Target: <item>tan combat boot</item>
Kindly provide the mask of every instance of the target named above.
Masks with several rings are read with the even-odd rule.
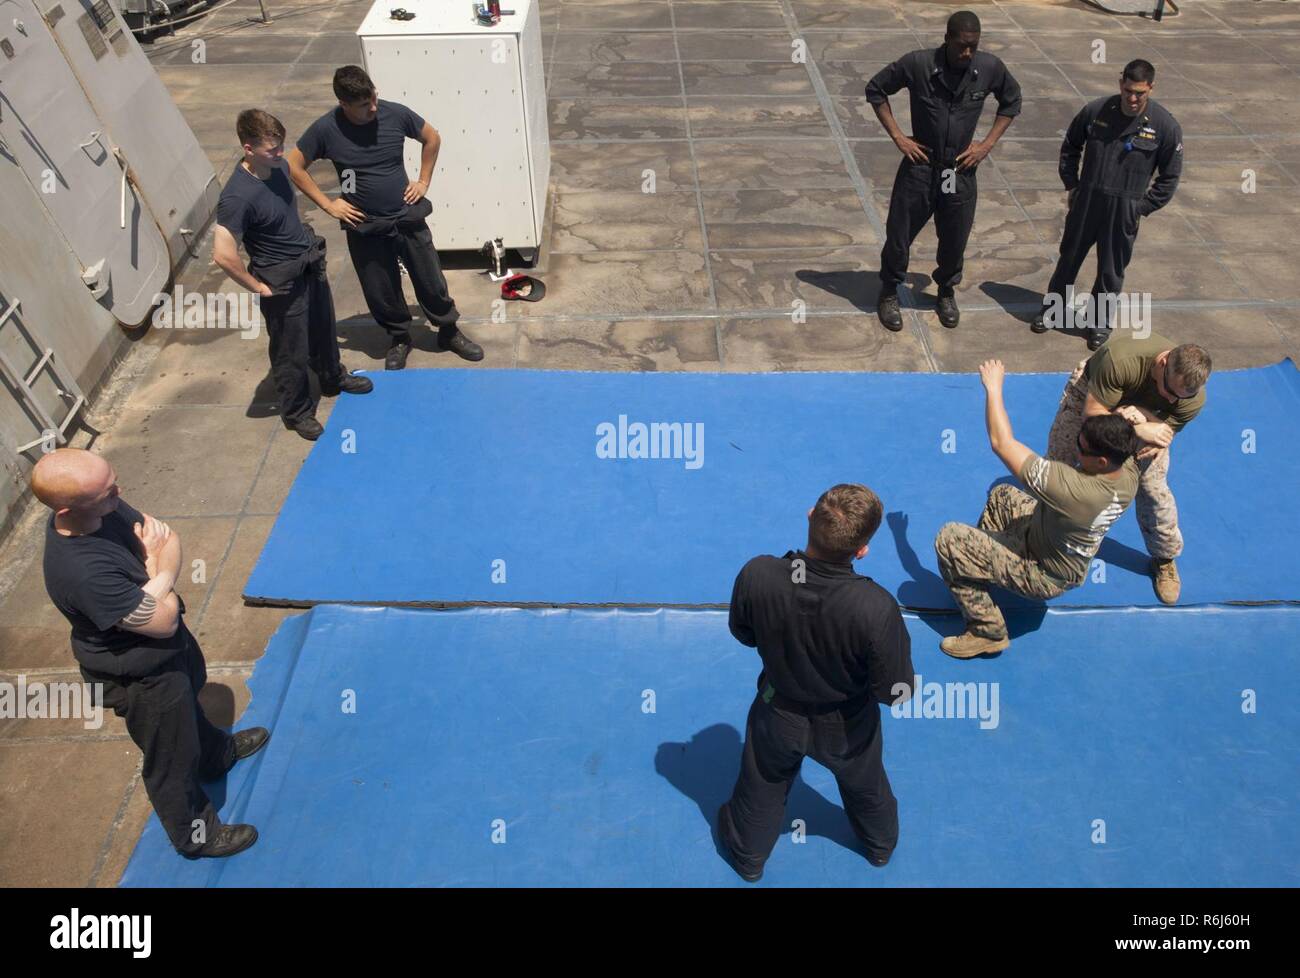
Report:
[[[1151,567],[1155,592],[1162,603],[1168,605],[1176,604],[1180,594],[1181,582],[1173,559],[1164,559],[1152,558]]]
[[[941,650],[948,655],[957,658],[966,659],[988,654],[999,652],[1008,648],[1010,644],[1009,638],[993,639],[983,637],[967,632],[959,636],[944,638],[941,642]]]

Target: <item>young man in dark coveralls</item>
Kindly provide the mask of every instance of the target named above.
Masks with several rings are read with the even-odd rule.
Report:
[[[259,726],[229,736],[208,721],[196,697],[207,679],[202,651],[182,619],[186,607],[174,588],[182,560],[180,537],[165,524],[135,510],[120,499],[115,470],[104,458],[79,449],[60,449],[42,457],[31,472],[32,493],[53,511],[47,525],[44,555],[45,584],[51,600],[72,626],[71,643],[85,683],[102,685],[103,704],[125,719],[127,730],[143,754],[142,776],[148,797],[173,846],[186,857],[224,857],[242,851],[257,842],[257,832],[251,825],[222,824],[200,783],[219,780],[234,763],[257,752],[269,740],[269,732]]]
[[[336,335],[334,307],[326,273],[325,241],[305,227],[299,216],[292,187],[282,162],[285,128],[276,118],[261,110],[249,109],[239,114],[235,128],[246,155],[228,180],[219,197],[212,258],[234,281],[260,296],[260,309],[266,324],[273,375],[283,423],[307,440],[316,440],[323,431],[310,392],[309,367],[317,372],[322,395],[335,396],[341,392],[364,394],[374,389],[370,379],[353,375],[341,365]],[[240,259],[238,250],[241,242],[250,256],[247,269]]]
[[[332,86],[339,105],[310,125],[287,156],[294,184],[319,207],[340,221],[347,237],[349,251],[371,316],[388,332],[390,346],[385,361],[386,370],[403,369],[411,347],[411,317],[402,286],[399,259],[409,274],[418,302],[429,322],[438,326],[438,346],[472,362],[482,360],[484,351],[457,328],[459,313],[449,292],[426,220],[433,208],[426,196],[441,144],[437,130],[409,108],[398,103],[379,100],[376,87],[362,68],[351,65],[337,69]],[[305,168],[316,159],[329,159],[335,166],[342,190],[340,197],[331,201],[320,189]],[[419,179],[409,181],[404,161],[404,148],[407,137],[422,143]]]
[[[1096,351],[1110,334],[1112,306],[1123,285],[1125,269],[1131,258],[1141,219],[1169,203],[1179,182],[1183,161],[1181,128],[1169,111],[1149,98],[1154,86],[1155,69],[1147,60],[1131,60],[1122,73],[1120,94],[1093,100],[1078,113],[1067,131],[1060,153],[1060,175],[1068,193],[1069,207],[1060,247],[1060,256],[1044,299],[1044,308],[1030,324],[1034,333],[1073,325],[1073,314],[1066,297],[1090,248],[1097,246],[1097,274],[1091,291],[1088,348]]]
[[[1021,110],[1020,86],[999,58],[978,50],[981,23],[973,12],[959,11],[949,18],[943,47],[911,52],[873,76],[866,88],[866,99],[903,156],[893,186],[887,223],[887,239],[881,255],[879,319],[886,328],[896,332],[903,328],[897,288],[905,280],[912,243],[933,214],[938,239],[937,266],[933,276],[938,288],[938,317],[944,327],[956,328],[960,316],[953,289],[962,279],[964,253],[973,223],[977,199],[976,170]],[[903,134],[893,115],[887,98],[905,87],[909,90],[912,137]],[[971,142],[987,97],[993,93],[999,107],[992,127],[984,141]]]
[[[848,819],[871,864],[882,867],[890,858],[898,839],[897,803],[882,763],[882,733],[878,704],[909,700],[915,678],[910,656],[910,640],[894,597],[872,580],[854,572],[852,563],[866,555],[870,539],[880,525],[883,508],[877,496],[864,485],[840,484],[825,492],[810,511],[807,550],[751,559],[737,576],[730,605],[730,630],[738,642],[757,649],[763,664],[756,697],[748,713],[741,771],[730,800],[718,811],[718,836],[736,871],[749,882],[757,881],[781,831],[788,793],[806,754],[834,772]]]

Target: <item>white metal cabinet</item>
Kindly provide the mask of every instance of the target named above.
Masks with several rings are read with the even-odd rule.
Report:
[[[427,120],[441,134],[442,146],[428,196],[434,208],[428,222],[438,249],[478,249],[487,239],[501,237],[506,247],[530,251],[540,246],[550,166],[539,10],[534,0],[505,0],[503,7],[516,11],[495,27],[484,27],[474,20],[471,0],[405,0],[405,9],[417,15],[410,21],[391,20],[392,0],[377,0],[358,29],[365,69],[374,82],[381,98],[405,104]],[[405,163],[413,178],[419,171],[420,145],[408,140]]]

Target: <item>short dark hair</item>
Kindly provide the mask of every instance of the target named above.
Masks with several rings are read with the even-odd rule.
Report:
[[[838,484],[822,494],[815,505],[809,522],[809,544],[827,559],[835,561],[851,560],[860,548],[869,541],[879,527],[883,514],[883,506],[877,495],[866,486],[859,484]]]
[[[947,22],[946,37],[953,37],[965,33],[981,33],[981,25],[978,17],[973,11],[963,10],[951,15]]]
[[[246,109],[238,115],[236,123],[236,133],[241,145],[252,145],[264,138],[271,138],[277,141],[283,140],[286,134],[285,126],[275,117],[262,109]]]
[[[1109,414],[1086,417],[1081,430],[1090,446],[1097,455],[1105,457],[1112,465],[1120,466],[1138,450],[1139,441],[1133,426],[1121,416]]]
[[[1134,59],[1125,66],[1122,77],[1125,80],[1141,83],[1153,84],[1155,76],[1155,67],[1149,62],[1143,59]]]
[[[368,100],[375,94],[376,88],[368,75],[361,67],[354,65],[346,65],[337,69],[333,77],[333,92],[340,102],[351,103]]]

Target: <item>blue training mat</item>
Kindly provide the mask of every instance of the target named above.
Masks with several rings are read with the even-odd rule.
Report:
[[[477,609],[450,611],[323,606],[284,622],[252,676],[252,703],[240,726],[271,726],[270,744],[211,789],[225,821],[251,821],[262,835],[254,848],[231,859],[187,861],[173,851],[152,816],[121,881],[130,886],[489,885],[743,885],[715,851],[709,825],[734,784],[759,658],[729,637],[724,613],[713,611]],[[1297,886],[1300,880],[1300,687],[1299,608],[1282,607],[1019,613],[1012,648],[995,659],[954,662],[938,652],[939,633],[958,629],[949,616],[907,620],[924,702],[937,702],[925,683],[981,683],[985,719],[884,716],[885,763],[900,803],[901,841],[889,867],[874,870],[858,852],[830,773],[808,760],[790,796],[786,825],[760,885]],[[343,711],[350,690],[356,712]]]
[[[783,553],[806,543],[806,513],[823,490],[838,482],[863,482],[877,491],[890,515],[858,570],[877,579],[907,607],[944,610],[954,606],[938,575],[932,539],[947,520],[976,523],[991,484],[1009,475],[987,447],[980,380],[973,374],[719,374],[408,370],[373,374],[374,393],[341,398],[292,489],[244,592],[252,600],[276,603],[726,605],[738,569],[755,553]],[[1300,599],[1300,523],[1277,505],[1300,484],[1300,455],[1293,440],[1300,411],[1300,374],[1288,360],[1270,367],[1214,373],[1208,385],[1208,407],[1176,440],[1170,469],[1187,547],[1180,564],[1184,604]],[[1078,606],[1155,605],[1144,546],[1131,508],[1102,545],[1103,574],[1053,603]],[[1006,400],[1018,438],[1042,453],[1065,375],[1009,375]],[[703,458],[599,458],[599,425],[610,424],[612,450],[632,449],[637,423],[703,424]]]

